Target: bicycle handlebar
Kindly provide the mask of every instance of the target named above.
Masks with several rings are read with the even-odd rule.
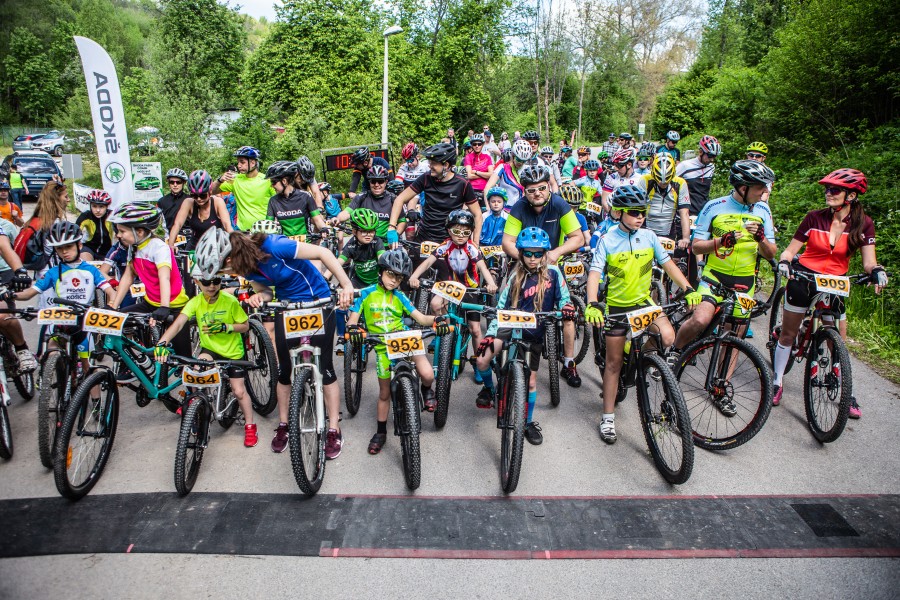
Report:
[[[851,284],[871,284],[875,283],[872,279],[871,275],[867,273],[862,273],[858,274],[845,276],[850,280]],[[805,271],[793,270],[790,277],[794,278],[803,279],[807,281],[814,281],[815,276],[823,276],[828,277],[828,275],[814,273],[810,273]],[[888,278],[892,276],[892,273],[887,273]]]
[[[278,301],[272,301],[262,302],[259,306],[260,309],[276,309],[280,308],[285,309],[305,309],[329,306],[334,304],[333,298],[322,299],[302,302]]]
[[[252,369],[258,366],[254,363],[249,361],[241,360],[215,359],[216,360],[191,358],[173,354],[167,357],[167,361],[187,365],[206,367],[213,366],[235,367]]]

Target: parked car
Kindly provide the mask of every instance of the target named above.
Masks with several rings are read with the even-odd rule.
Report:
[[[41,138],[46,134],[40,133],[28,133],[17,136],[14,140],[12,147],[14,151],[26,151],[31,150],[33,141]]]
[[[137,190],[150,190],[162,187],[160,179],[154,176],[149,176],[141,179],[135,182],[134,187]]]
[[[32,142],[31,150],[41,150],[55,156],[62,156],[65,137],[62,131],[53,130],[42,137]]]
[[[52,180],[53,176],[62,177],[62,173],[53,158],[43,151],[19,151],[5,157],[0,168],[3,172],[9,173],[11,163],[18,167],[18,172],[23,178],[29,190],[29,197],[36,199],[45,185]]]

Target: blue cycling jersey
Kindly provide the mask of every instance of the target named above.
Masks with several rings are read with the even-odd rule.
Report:
[[[493,246],[502,244],[503,233],[506,221],[506,213],[502,211],[500,215],[487,214],[484,219],[481,233],[480,244],[483,246]]]
[[[274,288],[278,299],[291,302],[306,301],[330,298],[331,294],[328,283],[311,261],[295,258],[298,243],[282,235],[268,235],[260,248],[271,256],[260,264],[256,271],[246,275],[246,279]]]

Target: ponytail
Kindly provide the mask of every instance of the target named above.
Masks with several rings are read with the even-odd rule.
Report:
[[[864,228],[866,223],[867,217],[861,202],[857,199],[851,203],[850,214],[850,221],[848,235],[848,251],[850,255],[856,252],[863,244],[866,240],[864,238]]]

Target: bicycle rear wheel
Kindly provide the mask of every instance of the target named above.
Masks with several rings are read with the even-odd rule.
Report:
[[[558,329],[562,326],[558,323],[555,322],[550,326],[545,327],[544,346],[545,353],[547,357],[551,405],[555,407],[559,405],[560,401],[560,360],[561,360],[558,341],[560,333]]]
[[[316,494],[323,482],[326,462],[325,455],[326,432],[324,428],[319,431],[317,423],[316,397],[312,369],[303,367],[294,380],[291,392],[289,416],[289,446],[294,477],[302,493],[308,496]]]
[[[500,479],[503,492],[507,494],[514,492],[517,487],[521,471],[524,450],[525,428],[527,417],[527,382],[523,364],[519,362],[511,362],[504,378],[498,408],[500,416],[501,441]]]
[[[835,441],[842,433],[848,420],[852,391],[852,374],[849,354],[838,332],[830,327],[823,327],[816,332],[809,348],[804,380],[804,403],[808,425],[814,437],[821,443],[829,443]]]
[[[7,407],[0,400],[0,458],[7,460],[11,459],[13,455],[13,442],[11,429],[11,425],[9,419]]]
[[[110,455],[116,433],[119,404],[118,390],[114,375],[108,369],[98,369],[89,375],[78,387],[67,407],[59,432],[54,454],[54,472],[56,486],[61,495],[71,500],[78,500],[88,493],[99,480]],[[100,398],[96,402],[90,398],[93,387],[100,387]]]
[[[641,375],[637,382],[637,395],[642,427],[647,444],[657,468],[667,482],[674,484],[684,484],[691,476],[694,459],[694,447],[691,430],[690,416],[677,381],[664,360],[656,353],[641,353]]]
[[[770,308],[774,307],[777,293],[782,288],[781,283],[781,274],[775,261],[760,258],[758,262],[757,269],[754,298],[757,303],[751,311],[751,319],[764,315]]]
[[[397,420],[399,424],[402,460],[405,481],[409,490],[415,490],[420,486],[421,478],[421,465],[420,442],[421,420],[418,396],[414,379],[409,374],[399,375],[395,391],[401,396],[394,405],[402,411]]]
[[[267,416],[274,410],[277,405],[276,387],[277,381],[277,367],[275,351],[272,341],[264,325],[256,319],[249,319],[250,328],[245,337],[245,360],[255,363],[257,368],[248,369],[246,380],[247,389],[250,395],[254,410],[261,416]]]
[[[52,469],[55,443],[56,437],[63,418],[66,405],[66,397],[69,366],[67,356],[58,350],[52,350],[46,354],[40,372],[40,393],[38,401],[38,447],[41,464],[48,469]]]
[[[185,403],[187,407],[182,420],[175,454],[174,479],[177,492],[180,496],[185,496],[191,491],[197,479],[205,448],[210,419],[208,402],[203,398],[195,395],[187,398]]]
[[[362,383],[365,371],[365,366],[363,363],[363,347],[356,344],[346,343],[344,353],[344,392],[345,402],[348,412],[351,416],[355,416],[359,410],[361,399],[361,393]]]
[[[705,449],[716,450],[735,448],[747,442],[756,435],[765,423],[771,410],[772,394],[771,372],[760,352],[748,342],[733,336],[727,336],[718,341],[715,335],[695,341],[686,348],[679,359],[676,374],[690,415],[695,445]],[[719,407],[733,402],[734,415],[727,417]],[[719,342],[719,361],[711,365],[713,350]],[[712,383],[708,390],[706,384],[707,373],[713,368]]]
[[[580,296],[572,295],[571,299],[576,308],[576,313],[575,330],[576,334],[575,345],[575,356],[574,358],[576,365],[580,364],[587,354],[590,348],[591,336],[590,326],[585,320],[584,316],[585,306],[584,300]]]
[[[451,333],[441,336],[437,348],[438,356],[437,369],[435,374],[436,380],[435,390],[436,408],[434,414],[435,427],[439,429],[445,426],[448,414],[450,393],[452,382],[452,366],[455,349],[457,330],[455,329]]]
[[[36,391],[35,386],[34,372],[28,372],[26,373],[20,373],[12,377],[13,383],[25,402],[33,399]]]

